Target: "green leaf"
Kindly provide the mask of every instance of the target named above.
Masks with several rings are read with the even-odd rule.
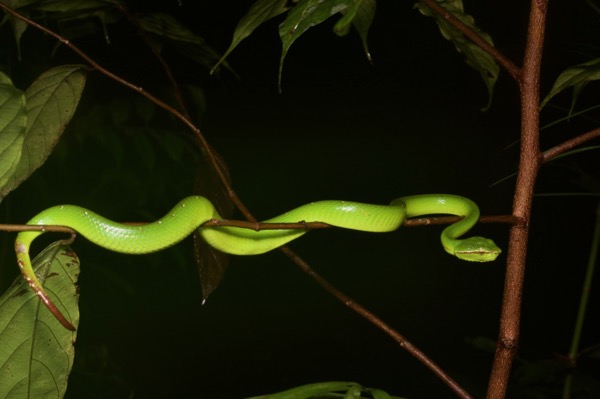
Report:
[[[345,394],[343,398],[346,399],[360,399],[362,391],[362,387],[361,386],[356,384],[350,387]]]
[[[341,36],[346,35],[349,31],[351,24],[356,29],[360,36],[367,59],[372,63],[372,58],[368,46],[367,38],[369,30],[374,18],[376,10],[376,0],[355,0],[352,5],[342,12],[343,16],[336,24],[334,27],[334,32]]]
[[[442,35],[448,40],[453,42],[457,50],[465,56],[467,65],[473,68],[479,72],[488,90],[488,102],[484,109],[487,110],[491,105],[494,87],[499,75],[500,68],[493,57],[472,42],[459,31],[449,24],[444,17],[434,12],[428,7],[419,1],[415,7],[424,15],[434,18]],[[462,0],[437,0],[439,5],[470,28],[476,32],[486,41],[493,46],[493,42],[490,35],[480,30],[475,24],[474,18],[464,12]]]
[[[0,397],[8,399],[39,398],[62,398],[66,390],[68,377],[73,364],[76,333],[66,330],[47,309],[31,289],[23,277],[20,275],[0,299]],[[49,246],[37,256],[33,262],[35,272],[40,281],[61,311],[77,326],[79,321],[78,298],[76,283],[79,272],[79,262],[75,254],[59,241]]]
[[[547,96],[545,97],[540,106],[542,109],[555,95],[568,88],[573,87],[573,98],[570,113],[572,112],[577,98],[581,91],[589,82],[600,79],[600,58],[598,58],[569,68],[560,74]]]
[[[7,192],[5,187],[8,181],[12,178],[21,157],[27,122],[27,113],[25,96],[23,92],[13,86],[11,80],[4,74],[0,72],[0,200]]]
[[[307,399],[319,395],[325,395],[334,392],[341,391],[345,392],[357,386],[360,388],[360,385],[352,382],[324,382],[322,383],[314,383],[301,386],[277,393],[261,396],[249,398],[247,399]]]
[[[246,14],[241,18],[236,27],[233,35],[232,42],[224,54],[214,66],[211,70],[211,74],[237,46],[240,42],[246,38],[259,26],[270,19],[283,13],[290,9],[287,0],[259,0],[253,4]]]
[[[392,399],[392,398],[388,393],[384,391],[379,389],[371,388],[369,391],[373,398],[374,399]]]
[[[311,27],[321,23],[330,17],[345,10],[353,4],[353,0],[301,0],[288,14],[286,18],[279,28],[279,33],[282,43],[282,53],[280,61],[278,81],[281,88],[281,83],[283,63],[289,49],[293,42]]]
[[[25,95],[27,107],[27,123],[23,145],[23,152],[15,172],[10,180],[0,195],[5,195],[14,189],[44,163],[58,141],[66,126],[72,118],[82,93],[85,82],[85,76],[84,67],[79,65],[66,65],[53,68],[45,72],[26,90]]]

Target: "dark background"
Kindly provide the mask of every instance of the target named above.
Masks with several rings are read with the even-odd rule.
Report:
[[[485,214],[510,214],[518,156],[519,115],[518,92],[506,74],[501,74],[490,111],[481,112],[488,95],[479,77],[442,37],[432,20],[419,15],[410,2],[380,2],[369,40],[374,65],[367,62],[356,34],[341,38],[332,34],[333,20],[310,30],[292,46],[284,65],[281,95],[276,88],[280,50],[276,20],[264,25],[233,52],[227,62],[240,78],[223,69],[216,77],[168,47],[164,53],[182,86],[202,87],[203,97],[193,96],[194,119],[229,167],[234,187],[256,216],[263,220],[310,201],[336,198],[384,204],[399,196],[435,192],[457,193],[476,200]],[[224,282],[203,306],[190,240],[158,254],[135,257],[105,252],[80,239],[74,246],[81,259],[81,321],[76,346],[77,354],[67,398],[241,398],[319,381],[348,380],[410,398],[446,398],[454,395],[394,342],[328,295],[278,252],[256,257],[232,257]],[[477,397],[483,397],[493,354],[472,344],[477,337],[496,339],[503,282],[505,254],[492,264],[466,264],[446,255],[438,244],[439,226],[376,235],[345,231],[316,231],[291,246],[335,285],[381,317],[419,347]],[[91,72],[77,116],[50,161],[1,204],[5,221],[17,223],[56,203],[76,203],[116,220],[154,220],[194,189],[200,157],[184,127],[96,72]],[[598,189],[598,156],[593,151],[549,164],[541,173],[537,193],[596,192],[596,196],[538,196],[534,204],[519,367],[529,362],[555,360],[568,349],[593,228]],[[550,11],[542,93],[547,92],[558,73],[569,66],[598,56],[598,17],[589,8],[552,2]],[[109,24],[110,46],[100,35],[83,38],[77,43],[106,67],[170,100],[167,80],[129,23]],[[236,24],[252,2],[131,2],[131,12],[163,11],[175,15],[222,53],[227,47]],[[466,6],[483,30],[491,34],[497,46],[519,65],[527,19],[526,2],[469,2]],[[543,132],[544,149],[598,125],[595,111]],[[59,47],[51,58],[52,40],[29,31],[24,43],[44,49],[44,63],[82,62],[67,49]],[[543,124],[565,116],[571,94],[563,94],[543,114]],[[508,226],[479,225],[476,234],[489,236],[506,250]],[[551,397],[562,380],[552,375],[531,390]],[[585,89],[576,109],[597,104],[597,83]],[[598,342],[598,330],[588,324],[581,347]],[[3,242],[4,265],[12,265],[12,235]],[[2,273],[6,287],[18,270],[7,266]],[[22,64],[34,66],[37,55],[27,51]],[[599,311],[595,294],[588,321]],[[511,397],[531,397],[522,386]]]

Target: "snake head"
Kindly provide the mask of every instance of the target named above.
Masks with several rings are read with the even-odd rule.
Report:
[[[468,261],[477,262],[487,262],[494,261],[502,251],[492,240],[482,237],[475,236],[463,240],[455,247],[454,254],[457,258]]]

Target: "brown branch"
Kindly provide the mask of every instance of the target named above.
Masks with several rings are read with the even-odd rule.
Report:
[[[522,70],[518,67],[500,51],[486,40],[477,32],[465,24],[460,20],[446,10],[435,0],[420,0],[420,2],[424,4],[444,19],[457,30],[491,56],[508,72],[515,81],[520,81],[522,72]]]
[[[542,157],[542,163],[550,161],[559,155],[584,143],[593,139],[600,137],[600,128],[596,128],[586,133],[580,135],[564,142],[550,149],[543,152]]]
[[[487,399],[501,399],[505,398],[512,365],[519,343],[521,310],[526,261],[528,236],[534,186],[542,157],[539,147],[539,82],[545,30],[547,0],[531,0],[531,4],[522,78],[519,82],[521,98],[521,142],[519,166],[513,203],[513,216],[525,222],[513,225],[510,230],[509,245],[498,340],[488,387]]]
[[[76,234],[76,231],[69,227],[56,225],[32,225],[10,224],[0,224],[0,231],[14,232],[29,231],[55,232],[61,233]]]
[[[254,230],[254,231],[271,230],[309,230],[335,228],[335,226],[322,222],[293,222],[277,223],[253,222],[242,220],[218,219],[212,219],[203,223],[201,227],[233,227]],[[55,225],[0,224],[0,231],[14,232],[29,231],[55,232],[72,234],[77,232],[70,227]],[[443,217],[432,217],[408,219],[401,225],[404,227],[414,227],[452,224],[462,219],[460,217],[452,216],[445,216]],[[495,216],[482,216],[479,220],[480,223],[494,223],[515,224],[519,222],[512,215],[499,215]],[[149,224],[146,222],[120,222],[123,224],[133,226]]]

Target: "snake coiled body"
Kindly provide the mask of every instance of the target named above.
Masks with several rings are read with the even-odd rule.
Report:
[[[114,222],[84,208],[73,205],[54,206],[43,211],[27,222],[32,225],[57,225],[69,227],[99,246],[112,251],[128,254],[144,254],[158,251],[178,243],[196,230],[209,245],[225,253],[237,255],[253,255],[265,253],[281,246],[305,234],[308,230],[262,230],[258,231],[236,227],[201,227],[206,221],[222,218],[208,199],[200,196],[190,196],[179,202],[167,215],[155,222],[143,225],[128,225]],[[441,235],[442,246],[450,254],[467,261],[486,262],[494,260],[501,251],[492,240],[481,237],[459,238],[474,226],[479,218],[479,210],[476,204],[466,198],[447,194],[431,194],[404,197],[393,200],[389,205],[377,205],[344,201],[320,201],[301,206],[264,222],[276,223],[291,222],[323,222],[337,227],[370,232],[388,232],[396,230],[407,218],[435,214],[463,215],[463,219],[445,228]],[[29,253],[30,244],[44,231],[26,231],[18,234],[15,244],[18,263],[24,277],[46,306],[67,329],[74,330],[73,326],[54,305],[33,271]]]

